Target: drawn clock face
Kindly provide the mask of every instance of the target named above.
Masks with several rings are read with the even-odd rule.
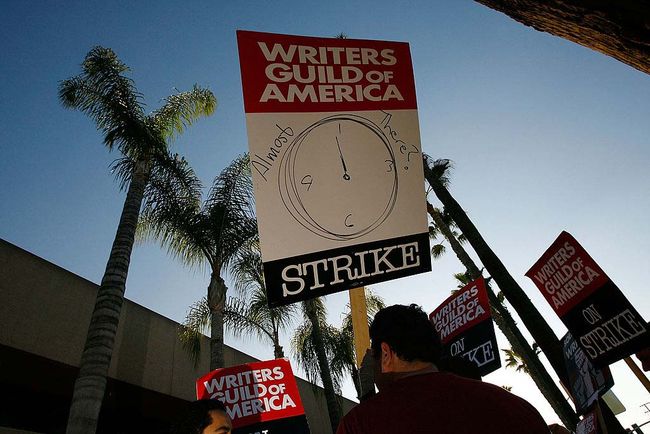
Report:
[[[398,189],[398,179],[395,155],[386,137],[380,128],[368,119],[352,114],[329,116],[311,125],[296,137],[283,156],[280,166],[278,185],[283,203],[294,219],[311,232],[324,238],[343,241],[358,238],[375,230],[388,218],[395,205]]]

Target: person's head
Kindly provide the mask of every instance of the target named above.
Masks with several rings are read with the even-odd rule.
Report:
[[[174,430],[174,434],[230,434],[232,430],[232,422],[226,411],[224,404],[220,401],[215,399],[204,399],[189,403],[185,416],[180,423],[179,422]]]
[[[441,345],[439,336],[433,325],[424,311],[418,305],[412,304],[409,306],[395,305],[384,308],[377,313],[370,327],[371,348],[373,356],[381,368],[381,373],[402,372],[419,369],[430,364],[437,365],[440,357]]]

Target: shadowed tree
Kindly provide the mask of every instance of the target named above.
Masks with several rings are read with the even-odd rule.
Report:
[[[189,173],[185,161],[168,153],[168,141],[200,117],[212,114],[216,106],[216,100],[210,91],[196,86],[189,92],[179,93],[166,98],[162,108],[148,115],[144,111],[144,103],[132,80],[125,75],[129,69],[112,50],[97,46],[88,53],[81,66],[82,73],[59,83],[59,98],[64,107],[82,111],[93,120],[104,137],[104,143],[110,151],[116,148],[123,156],[116,166],[118,176],[127,193],[112,248],[98,292],[74,388],[67,429],[68,433],[92,433],[96,431],[98,417],[106,385],[106,377],[110,363],[122,305],[130,259],[143,198],[153,179],[168,178],[167,182],[179,188],[192,190],[195,186],[192,179],[171,178]]]
[[[292,350],[296,359],[305,371],[310,381],[315,382],[320,379],[324,388],[331,420],[333,412],[329,406],[335,404],[340,417],[340,408],[336,396],[346,375],[351,375],[358,395],[360,394],[355,355],[352,320],[349,303],[345,312],[341,330],[327,323],[325,306],[321,298],[302,302],[304,321],[297,329],[292,340]],[[378,310],[384,307],[384,303],[381,298],[366,289],[366,296],[368,323],[370,324]],[[333,432],[338,425],[338,421],[331,421]],[[326,382],[331,382],[331,390],[327,391]]]
[[[487,244],[465,212],[447,189],[444,178],[440,178],[438,172],[446,170],[451,162],[447,160],[439,160],[435,162],[425,155],[424,167],[425,171],[425,177],[438,198],[443,203],[445,210],[456,223],[476,252],[484,265],[507,299],[519,314],[536,341],[544,352],[561,379],[566,379],[566,374],[561,347],[557,337],[536,308],[496,255]]]
[[[531,347],[518,328],[516,323],[503,303],[504,299],[502,292],[497,296],[491,289],[489,281],[485,282],[493,318],[495,322],[511,344],[513,348],[527,363],[530,368],[528,372],[532,379],[558,415],[567,426],[575,427],[577,417],[537,356],[539,351]],[[482,273],[464,249],[449,225],[449,219],[439,210],[427,202],[427,210],[434,222],[434,225],[449,243],[454,252],[466,269],[466,273],[459,273],[456,278],[462,283],[477,279]],[[449,160],[437,160],[428,167],[427,179],[446,189],[449,183],[448,172],[450,165]]]
[[[506,356],[505,360],[506,362],[505,366],[508,368],[512,368],[519,372],[523,372],[530,375],[530,369],[522,356],[517,353],[514,349],[510,348],[511,349],[504,349],[502,350]],[[533,347],[536,354],[538,354],[539,350],[536,344],[534,342]]]
[[[275,358],[281,358],[285,356],[279,337],[280,331],[286,331],[292,324],[297,310],[296,305],[288,305],[273,308],[269,307],[263,277],[261,258],[256,241],[242,251],[232,263],[230,269],[235,285],[235,289],[241,294],[239,298],[228,298],[224,310],[224,321],[229,332],[236,336],[242,336],[246,335],[269,341],[273,348]],[[190,308],[181,330],[181,341],[190,354],[196,365],[200,352],[200,337],[210,324],[210,312],[206,296]]]
[[[224,311],[226,299],[227,287],[222,275],[236,255],[258,233],[253,211],[252,186],[247,156],[240,156],[221,172],[215,180],[203,204],[195,197],[182,196],[170,191],[164,206],[144,208],[140,235],[146,239],[157,239],[173,255],[189,266],[201,267],[208,265],[210,273],[210,279],[203,308],[207,309],[209,315],[199,315],[200,312],[189,312],[198,318],[207,318],[210,322],[210,370],[224,366]],[[186,328],[185,332],[191,333],[191,328]],[[201,304],[193,306],[200,310]]]
[[[270,308],[263,277],[262,260],[257,241],[238,256],[231,268],[232,275],[235,282],[235,287],[242,297],[229,299],[226,309],[226,323],[233,334],[238,335],[246,334],[271,341],[274,349],[274,358],[280,358],[286,357],[279,341],[279,335],[281,331],[286,331],[292,324],[298,307],[294,304]]]
[[[298,327],[292,340],[292,347],[295,358],[306,372],[310,381],[315,382],[319,377],[323,386],[332,432],[336,432],[341,416],[341,408],[336,393],[340,386],[343,376],[343,370],[333,371],[328,360],[332,360],[340,340],[340,331],[326,322],[326,309],[324,303],[324,299],[320,297],[301,302],[300,304],[305,321]]]
[[[556,335],[495,253],[494,253],[460,205],[448,191],[443,178],[438,176],[450,166],[449,160],[438,160],[434,161],[428,156],[424,155],[424,164],[425,178],[449,214],[468,241],[493,279],[499,286],[504,296],[518,313],[524,324],[538,345],[545,355],[561,381],[566,385],[568,381],[561,345]],[[605,423],[609,432],[614,433],[624,433],[625,431],[609,408],[603,402],[602,411]],[[573,428],[577,419],[573,416],[571,421],[564,421],[567,427]],[[470,258],[468,264],[459,256],[466,268],[471,262]],[[508,311],[504,308],[502,315],[509,315]],[[493,291],[488,291],[492,303]],[[517,348],[518,355],[525,354]],[[477,276],[481,273],[474,266]],[[531,355],[529,360],[535,360]]]

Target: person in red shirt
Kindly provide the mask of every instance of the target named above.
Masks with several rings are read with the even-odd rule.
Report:
[[[379,393],[364,400],[342,419],[337,430],[337,434],[390,434],[394,433],[415,434],[433,433],[438,434],[549,434],[549,429],[541,416],[528,402],[494,385],[438,371],[441,348],[439,337],[428,317],[417,305],[404,306],[396,305],[383,309],[377,313],[370,327],[371,353],[374,364],[374,377]]]

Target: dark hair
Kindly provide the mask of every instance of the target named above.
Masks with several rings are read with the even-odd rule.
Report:
[[[371,347],[375,358],[379,358],[381,353],[381,342],[387,343],[400,359],[410,362],[416,360],[435,363],[439,362],[441,347],[439,335],[423,310],[413,303],[409,306],[395,305],[384,308],[377,313],[370,327]]]
[[[213,422],[209,412],[215,410],[221,411],[227,414],[225,406],[222,402],[216,399],[203,399],[188,403],[185,413],[174,427],[172,431],[173,434],[201,434],[205,428]]]

